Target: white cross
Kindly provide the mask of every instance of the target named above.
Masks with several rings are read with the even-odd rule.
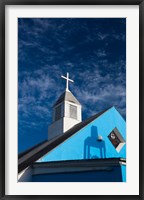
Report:
[[[69,73],[67,73],[67,77],[61,76],[62,78],[66,79],[66,90],[69,91],[68,84],[69,82],[67,81],[75,82],[73,80],[69,79]]]

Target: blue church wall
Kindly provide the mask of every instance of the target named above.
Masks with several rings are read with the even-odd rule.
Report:
[[[124,165],[121,166],[122,176],[122,181],[125,182],[126,182],[126,166]]]
[[[116,127],[119,131],[125,141],[126,139],[126,124],[124,120],[118,112],[113,106],[112,108],[107,111],[99,117],[86,126],[80,130],[75,134],[59,145],[36,162],[46,162],[51,161],[70,160],[87,159],[102,158],[106,158],[119,157],[126,158],[126,145],[124,145],[120,151],[121,152],[117,152],[115,148],[112,144],[108,137],[109,133]],[[103,140],[102,141],[98,141],[97,139],[98,135],[102,136]]]
[[[93,171],[91,172],[67,173],[51,174],[35,175],[32,177],[32,182],[122,182],[124,178],[123,177],[121,166],[116,166],[118,167],[114,167],[107,171]]]

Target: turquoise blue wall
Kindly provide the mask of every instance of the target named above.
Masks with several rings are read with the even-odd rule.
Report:
[[[125,140],[126,140],[126,124],[124,120],[118,112],[113,106],[112,108],[107,111],[99,117],[72,136],[45,155],[39,160],[36,162],[46,162],[51,161],[68,160],[87,159],[102,158],[106,158],[119,157],[126,158],[126,145],[122,148],[120,152],[118,153],[107,137],[112,130],[116,127],[122,135]],[[103,141],[97,141],[97,136],[100,135],[103,137]]]
[[[126,166],[124,165],[121,166],[122,176],[122,181],[125,182],[126,182]]]

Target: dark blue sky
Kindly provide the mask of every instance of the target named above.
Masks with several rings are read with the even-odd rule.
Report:
[[[65,82],[61,77],[61,75],[66,75],[66,71],[70,73],[70,78],[74,80],[74,83],[70,83],[70,89],[80,102],[82,104],[83,120],[111,106],[115,106],[124,118],[126,118],[126,20],[123,18],[67,18],[19,18],[18,21],[18,146],[19,152],[23,151],[36,144],[46,139],[48,135],[48,126],[51,122],[52,118],[52,107],[57,98],[58,98],[65,89]]]

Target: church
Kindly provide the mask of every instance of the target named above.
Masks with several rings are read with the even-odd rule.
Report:
[[[45,141],[23,152],[18,155],[18,181],[21,182],[126,182],[126,122],[115,107],[111,107],[98,113],[97,113],[84,121],[82,121],[82,106],[75,96],[72,93],[69,89],[69,82],[74,82],[69,77],[69,73],[65,76],[60,76],[66,80],[66,88],[54,104],[52,112],[52,122],[48,129],[48,140]]]

